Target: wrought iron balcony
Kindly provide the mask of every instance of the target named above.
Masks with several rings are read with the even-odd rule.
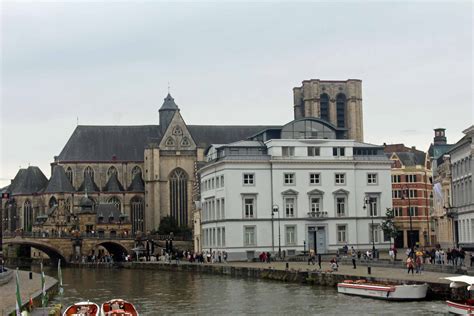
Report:
[[[308,212],[308,217],[313,218],[327,218],[328,216],[328,212],[326,211],[321,211],[317,212],[313,211],[312,212]]]

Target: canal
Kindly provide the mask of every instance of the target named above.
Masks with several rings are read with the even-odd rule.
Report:
[[[388,302],[342,295],[332,288],[294,284],[287,284],[282,282],[255,280],[186,272],[172,272],[145,270],[115,269],[83,269],[63,268],[64,296],[54,298],[53,304],[59,302],[66,306],[79,301],[89,300],[99,303],[114,298],[124,298],[134,303],[142,315],[175,314],[202,314],[206,313],[219,314],[316,314],[333,315],[337,314],[370,315],[410,314],[415,315],[447,314],[444,302],[438,301],[404,302]],[[45,273],[57,278],[56,270],[51,268]]]

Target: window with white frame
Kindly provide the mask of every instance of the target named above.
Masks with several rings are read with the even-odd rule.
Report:
[[[225,200],[223,197],[221,200],[221,219],[225,219]]]
[[[394,207],[393,210],[394,216],[397,217],[403,216],[402,208],[400,207]]]
[[[286,231],[286,245],[295,245],[296,243],[296,226],[287,226],[285,227]]]
[[[224,187],[224,175],[221,175],[221,187]]]
[[[221,247],[221,229],[219,226],[217,229],[217,246],[220,247]]]
[[[336,173],[335,176],[335,184],[340,185],[344,185],[345,183],[345,173]]]
[[[294,156],[294,152],[295,148],[291,146],[283,146],[282,149],[282,156],[285,157],[292,157]]]
[[[368,209],[369,216],[378,216],[378,196],[370,196],[366,198],[366,201]]]
[[[402,196],[402,191],[400,190],[392,190],[392,198],[401,198]]]
[[[216,199],[216,219],[218,220],[220,219],[221,211],[221,201],[220,199]]]
[[[401,175],[392,175],[392,183],[400,183],[401,181]]]
[[[244,210],[244,218],[254,218],[255,216],[255,200],[256,200],[254,196],[246,196],[243,198]]]
[[[336,214],[339,218],[340,217],[346,216],[346,197],[340,196],[336,196]]]
[[[307,155],[311,157],[318,156],[320,156],[320,147],[310,146],[311,147],[307,147]]]
[[[416,182],[416,174],[409,174],[406,176],[407,182],[413,183],[414,182]]]
[[[247,246],[252,246],[256,245],[255,226],[244,226],[244,245]]]
[[[418,207],[416,206],[410,206],[409,211],[408,209],[409,216],[416,216],[420,215],[418,213]]]
[[[322,197],[318,196],[311,196],[310,199],[310,209],[311,213],[317,213],[321,211],[322,209]]]
[[[225,227],[222,227],[221,231],[222,233],[222,246],[225,247],[226,245],[226,240]]]
[[[370,243],[374,242],[375,243],[379,243],[380,227],[378,224],[369,224],[369,239]]]
[[[337,242],[340,243],[346,243],[347,241],[347,225],[343,224],[345,225],[337,225]]]
[[[309,181],[311,185],[317,185],[321,184],[321,177],[320,173],[310,173],[309,176]]]
[[[295,183],[295,174],[293,173],[284,173],[284,184],[287,185],[294,185]]]
[[[284,197],[284,201],[285,215],[287,217],[295,217],[296,199],[295,197]]]
[[[408,190],[409,194],[409,198],[416,198],[418,194],[417,195],[417,190],[415,189],[410,189]]]
[[[243,184],[246,185],[254,185],[255,183],[255,175],[252,173],[244,173],[243,176]]]
[[[341,156],[345,156],[345,148],[343,147],[334,147],[333,150],[333,156],[337,156],[337,157]]]
[[[368,173],[367,176],[367,183],[370,184],[377,184],[377,173]]]

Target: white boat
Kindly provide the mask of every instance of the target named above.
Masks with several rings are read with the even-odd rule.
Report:
[[[364,280],[353,281],[351,280],[347,280],[337,284],[338,292],[345,294],[376,298],[387,300],[420,300],[425,298],[428,290],[428,284],[404,284],[400,285],[394,284],[369,283]]]
[[[472,293],[470,292],[474,290],[474,277],[464,275],[460,276],[452,277],[447,277],[443,278],[451,281],[450,288],[457,288],[466,287],[469,292],[469,298],[462,300],[448,300],[446,301],[449,313],[460,315],[474,315],[474,299],[470,298]]]
[[[70,306],[64,311],[63,316],[99,316],[100,314],[100,310],[98,304],[91,302],[79,302]]]
[[[101,305],[101,316],[139,316],[138,312],[133,304],[129,302],[122,299],[113,299],[106,302]]]

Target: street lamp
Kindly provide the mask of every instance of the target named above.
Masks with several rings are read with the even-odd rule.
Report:
[[[278,205],[274,204],[272,210],[272,219],[274,213],[278,213],[278,255],[280,259],[281,257],[281,240],[280,223],[280,216],[279,209]]]
[[[272,207],[271,216],[271,231],[272,247],[272,252],[273,256],[275,254],[274,243],[274,212]]]
[[[409,224],[410,226],[409,241],[410,241],[409,245],[410,251],[410,257],[413,257],[414,252],[413,237],[412,217],[411,204],[410,196],[409,195],[409,191],[408,187],[405,186],[403,189],[402,200],[403,200],[406,198],[408,201]]]
[[[374,218],[375,210],[374,208],[375,206],[373,202],[371,204],[370,199],[367,195],[364,200],[364,207],[363,205],[364,212],[367,208],[367,205],[371,206],[369,208],[371,219],[371,227],[372,247],[372,258],[375,258],[375,239],[374,235],[375,231],[374,226]]]

